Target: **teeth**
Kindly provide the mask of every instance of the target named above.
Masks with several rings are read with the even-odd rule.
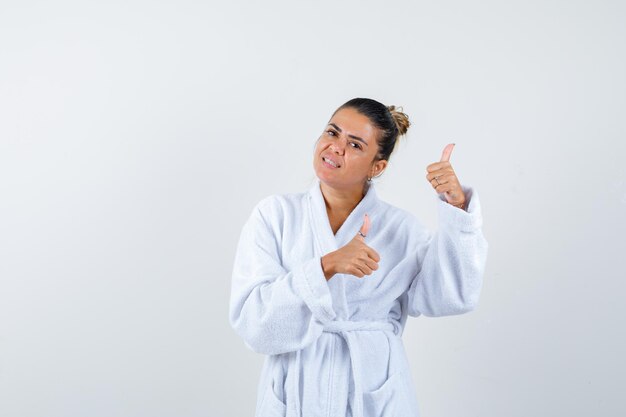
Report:
[[[337,167],[337,164],[336,164],[332,161],[326,158],[323,158],[325,161],[335,167]]]

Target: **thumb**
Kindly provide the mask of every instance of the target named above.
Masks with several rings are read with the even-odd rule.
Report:
[[[370,220],[368,215],[366,213],[364,216],[364,221],[362,227],[361,226],[360,231],[363,235],[367,236],[370,226]],[[357,234],[357,238],[358,236],[361,240],[365,239],[361,235]]]
[[[452,144],[449,144],[444,148],[440,162],[449,161],[452,151],[455,145],[455,143],[450,143]]]

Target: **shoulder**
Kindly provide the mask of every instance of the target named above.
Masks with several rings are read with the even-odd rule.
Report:
[[[261,199],[253,208],[253,212],[262,217],[269,223],[269,222],[283,219],[297,213],[303,213],[302,208],[306,198],[307,194],[306,192],[291,192],[293,193],[271,194]]]

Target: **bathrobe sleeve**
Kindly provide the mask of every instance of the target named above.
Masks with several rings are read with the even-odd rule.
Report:
[[[426,228],[420,231],[423,235],[422,242],[415,253],[418,263],[417,274],[413,279],[408,292],[408,314],[412,316],[424,315],[433,317],[466,313],[476,308],[481,290],[488,249],[488,244],[482,232],[482,217],[480,203],[477,192],[471,187],[462,185],[467,201],[467,212],[448,203],[443,194],[438,194],[438,231],[433,235]]]
[[[306,259],[290,270],[286,270],[282,265],[280,252],[282,228],[291,229],[290,233],[296,233],[293,219],[284,219],[284,213],[279,202],[269,197],[257,204],[242,230],[236,252],[232,277],[229,318],[232,327],[250,349],[256,352],[270,355],[299,350],[316,340],[322,333],[324,324],[336,317],[332,304],[331,294],[321,266],[321,257]]]

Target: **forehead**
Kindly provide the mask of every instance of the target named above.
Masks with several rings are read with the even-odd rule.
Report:
[[[336,112],[329,122],[337,125],[341,129],[343,133],[358,136],[369,142],[375,139],[377,134],[377,129],[371,122],[368,117],[363,115],[354,109],[352,108],[344,108]]]

